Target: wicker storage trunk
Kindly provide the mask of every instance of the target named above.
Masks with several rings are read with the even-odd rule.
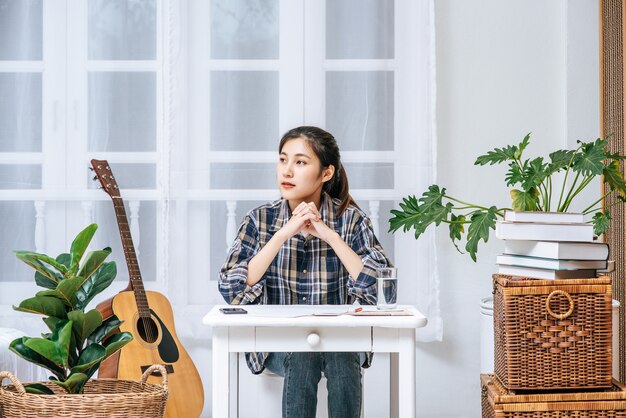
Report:
[[[603,418],[626,417],[626,387],[615,380],[611,389],[604,389],[574,392],[564,392],[560,391],[549,393],[538,394],[534,393],[516,394],[504,388],[495,375],[482,373],[481,378],[482,394],[481,392],[482,418],[559,418],[564,417],[575,418]]]
[[[568,280],[531,280],[503,275],[494,275],[494,370],[504,387],[515,390],[540,390],[610,388],[612,384],[612,310],[611,283],[608,277]]]

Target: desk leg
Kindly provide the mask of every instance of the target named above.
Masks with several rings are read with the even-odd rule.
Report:
[[[396,364],[396,369],[398,386],[396,391],[398,398],[398,418],[416,418],[416,402],[415,398],[416,392],[415,333],[415,329],[399,329],[399,353],[392,353],[392,363]]]
[[[239,418],[239,413],[238,409],[239,403],[239,352],[233,352],[229,354],[229,386],[230,394],[229,399],[230,407],[230,411],[229,418]]]
[[[212,366],[213,370],[212,383],[212,418],[229,418],[229,408],[231,403],[229,398],[230,392],[230,378],[231,376],[228,346],[228,328],[222,327],[215,327],[213,330],[212,345]]]
[[[390,366],[389,364],[390,370],[389,391],[389,414],[390,418],[398,418],[399,414],[399,401],[398,397],[399,385],[399,378],[398,374],[399,362],[399,356],[397,352],[390,352],[389,354]]]

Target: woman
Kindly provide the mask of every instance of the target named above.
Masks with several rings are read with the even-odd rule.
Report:
[[[339,149],[334,137],[329,133],[317,127],[303,126],[288,131],[280,141],[276,175],[282,198],[252,210],[246,215],[220,273],[219,290],[229,304],[350,304],[357,300],[362,304],[376,304],[376,269],[391,265],[373,232],[371,222],[350,196],[347,176],[340,159]],[[295,353],[246,353],[247,363],[254,374],[260,373],[266,368],[284,377],[282,408],[284,417],[316,417],[317,389],[322,372],[327,378],[329,414],[331,418],[359,417],[361,408],[361,356],[357,353]],[[371,357],[367,355],[364,366],[368,368]]]

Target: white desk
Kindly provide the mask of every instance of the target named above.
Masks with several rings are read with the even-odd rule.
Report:
[[[412,306],[398,307],[413,312],[412,316],[312,316],[313,312],[339,310],[348,311],[352,306],[274,305],[242,305],[249,313],[242,315],[224,315],[218,309],[229,305],[220,305],[214,307],[203,319],[203,323],[213,327],[213,373],[212,396],[213,418],[238,417],[238,353],[254,351],[260,352],[335,351],[362,352],[389,352],[391,360],[390,417],[415,418],[415,407],[416,374],[415,365],[415,329],[426,325],[427,319]],[[364,310],[374,310],[377,308],[367,306]]]

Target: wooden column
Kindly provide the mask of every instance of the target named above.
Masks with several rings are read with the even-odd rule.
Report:
[[[600,100],[601,136],[610,138],[610,149],[614,152],[626,153],[624,138],[624,95],[626,90],[624,84],[624,52],[626,27],[625,6],[626,0],[600,0]],[[620,360],[619,379],[622,383],[626,380],[625,318],[626,292],[626,281],[623,276],[626,271],[626,211],[622,204],[611,207],[610,211],[612,219],[611,226],[604,236],[605,242],[609,243],[611,252],[610,259],[616,260],[615,271],[612,275],[613,283],[613,298],[620,301],[619,340],[619,353],[612,353],[618,355]],[[616,201],[614,196],[604,202],[609,206]],[[608,188],[603,186],[603,194],[608,192]]]

